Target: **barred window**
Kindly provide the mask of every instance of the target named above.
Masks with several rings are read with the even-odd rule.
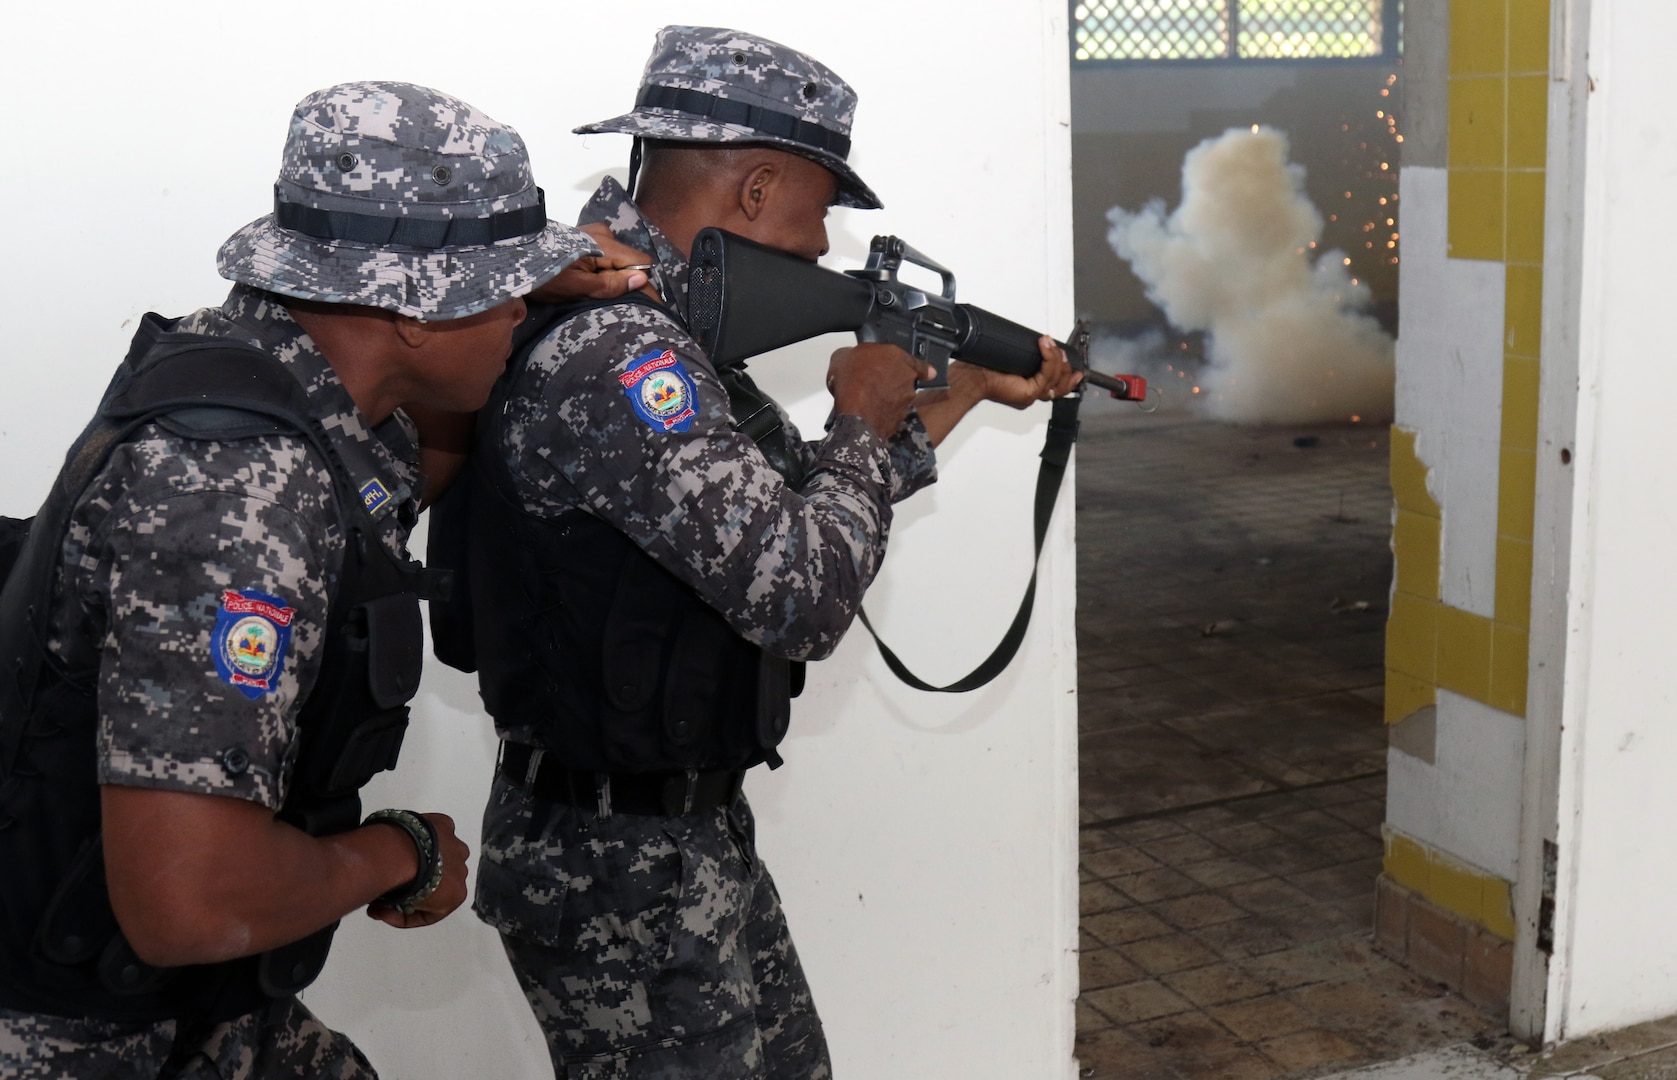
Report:
[[[1402,0],[1070,0],[1073,61],[1087,63],[1159,60],[1264,60],[1395,57],[1400,49]]]

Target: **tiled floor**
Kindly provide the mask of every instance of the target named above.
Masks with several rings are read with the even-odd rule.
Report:
[[[1140,414],[1116,402],[1087,403],[1078,464],[1079,609],[1082,855],[1082,993],[1078,1009],[1078,1052],[1086,1077],[1203,1080],[1315,1076],[1499,1031],[1500,1023],[1383,958],[1370,946],[1373,882],[1379,870],[1385,735],[1381,722],[1382,636],[1390,571],[1386,434],[1356,427],[1241,429]]]
[[[1336,1074],[1329,1080],[1677,1080],[1677,1017],[1668,1017],[1619,1030],[1593,1035],[1540,1052],[1510,1040],[1480,1041],[1426,1051],[1384,1064]]]

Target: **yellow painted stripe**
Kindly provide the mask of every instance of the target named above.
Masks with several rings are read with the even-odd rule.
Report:
[[[1388,825],[1383,828],[1384,849],[1383,870],[1389,879],[1420,894],[1429,901],[1456,914],[1504,940],[1513,940],[1515,933],[1511,899],[1511,883],[1463,862]]]

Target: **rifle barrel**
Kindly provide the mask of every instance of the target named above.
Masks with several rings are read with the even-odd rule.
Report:
[[[953,356],[960,360],[1004,373],[1028,377],[1035,375],[1042,365],[1038,344],[1039,332],[970,304],[958,304],[957,308],[966,316],[967,329]]]

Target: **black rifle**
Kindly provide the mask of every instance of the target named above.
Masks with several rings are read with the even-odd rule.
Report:
[[[936,369],[936,377],[921,386],[947,386],[947,361],[956,359],[1001,372],[1030,377],[1041,367],[1037,332],[970,304],[955,301],[955,275],[894,236],[875,236],[865,268],[840,273],[715,228],[705,228],[694,237],[688,295],[690,330],[719,369],[768,351],[829,332],[854,331],[859,341],[893,343]],[[1075,334],[1072,344],[1061,343],[1075,369],[1084,371],[1084,381],[1122,400],[1144,401],[1147,395],[1146,379],[1132,375],[1110,376],[1088,369],[1085,343]],[[942,282],[941,295],[934,295],[898,280],[898,272],[904,261],[938,274]]]
[[[854,331],[860,341],[892,343],[936,368],[937,377],[922,386],[947,386],[947,361],[957,359],[1002,372],[1029,377],[1041,368],[1038,333],[977,307],[955,302],[955,275],[894,237],[875,236],[866,268],[840,273],[711,227],[694,237],[688,293],[688,325],[719,371],[730,369],[756,355],[828,332]],[[876,642],[888,667],[907,684],[923,691],[965,692],[987,684],[1005,669],[1024,639],[1033,605],[1040,556],[1063,474],[1078,430],[1079,394],[1054,402],[1036,485],[1033,513],[1035,548],[1032,573],[1022,602],[1001,643],[967,676],[940,687],[918,677],[879,639],[864,609],[858,616]],[[1086,383],[1106,390],[1119,399],[1145,402],[1146,380],[1138,376],[1107,376],[1087,369],[1088,331],[1081,326],[1064,349]],[[898,280],[897,272],[905,261],[940,275],[941,295],[934,296]]]

